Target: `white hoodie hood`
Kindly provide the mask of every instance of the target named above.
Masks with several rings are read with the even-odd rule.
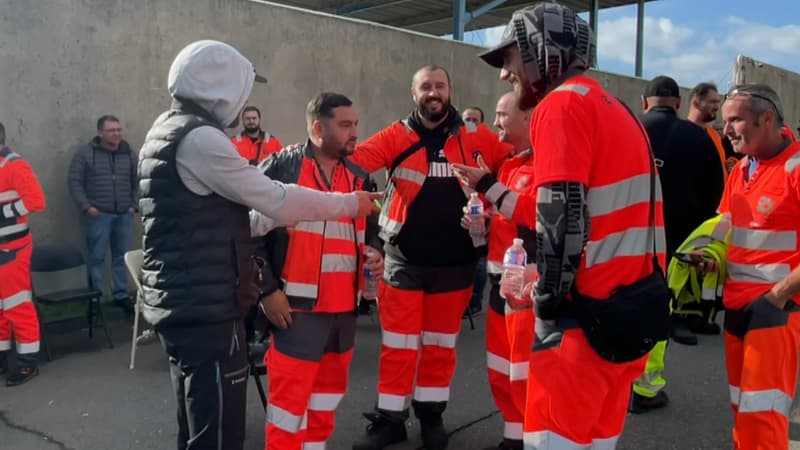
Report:
[[[253,64],[233,47],[222,42],[210,40],[202,40],[190,44],[180,51],[171,65],[168,77],[168,89],[171,96],[193,101],[208,112],[224,127],[228,127],[234,122],[250,95],[256,76]]]

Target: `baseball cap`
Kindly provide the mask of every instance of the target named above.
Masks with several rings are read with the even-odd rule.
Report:
[[[479,54],[478,56],[491,66],[498,68],[502,68],[504,63],[503,58],[503,53],[506,48],[512,45],[516,45],[516,36],[512,18],[512,21],[508,24],[504,30],[499,43],[493,47]]]
[[[654,78],[648,83],[644,91],[643,97],[666,97],[679,98],[681,97],[679,87],[676,81],[672,78],[667,76],[662,75]]]

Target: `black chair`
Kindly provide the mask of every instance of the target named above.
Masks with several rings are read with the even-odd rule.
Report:
[[[109,346],[113,349],[113,343],[107,325],[107,321],[103,311],[101,301],[102,293],[89,285],[88,269],[82,252],[76,247],[69,245],[34,245],[31,263],[31,274],[33,281],[33,300],[40,318],[41,339],[48,360],[52,360],[47,329],[48,325],[70,321],[74,321],[78,317],[71,315],[51,320],[46,320],[46,315],[42,315],[44,305],[56,310],[55,306],[85,302],[87,309],[88,328],[89,338],[93,338],[93,330],[99,317]]]
[[[267,369],[264,360],[264,356],[270,345],[269,339],[268,337],[257,342],[248,343],[249,372],[252,377],[257,389],[262,404],[266,412],[267,403],[267,399],[261,378],[267,375]]]

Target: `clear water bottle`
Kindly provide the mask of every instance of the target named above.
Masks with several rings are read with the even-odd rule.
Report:
[[[363,269],[364,281],[364,286],[362,292],[362,299],[367,300],[376,300],[378,287],[378,278],[379,274],[375,274],[368,268],[364,265]],[[370,259],[374,256],[372,251],[368,250],[364,254],[365,261]]]
[[[475,247],[486,245],[486,232],[484,214],[484,206],[477,193],[474,192],[470,194],[470,198],[467,204],[468,213],[472,220],[470,226],[469,233]]]
[[[500,283],[500,296],[505,299],[511,297],[521,299],[524,286],[527,261],[527,254],[523,246],[523,239],[515,238],[512,244],[505,252],[503,263],[503,271]]]

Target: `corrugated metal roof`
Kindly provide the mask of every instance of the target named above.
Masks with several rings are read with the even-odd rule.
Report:
[[[297,7],[350,17],[435,35],[443,35],[451,33],[453,28],[453,0],[271,0],[271,1]],[[531,0],[507,0],[504,4],[474,19],[467,26],[467,30],[486,28],[506,24],[512,12],[520,8],[533,3]],[[561,3],[579,12],[589,11],[591,0],[561,0]],[[599,4],[601,9],[633,4],[638,0],[600,0]],[[487,3],[490,0],[467,0],[466,11],[472,11]]]

